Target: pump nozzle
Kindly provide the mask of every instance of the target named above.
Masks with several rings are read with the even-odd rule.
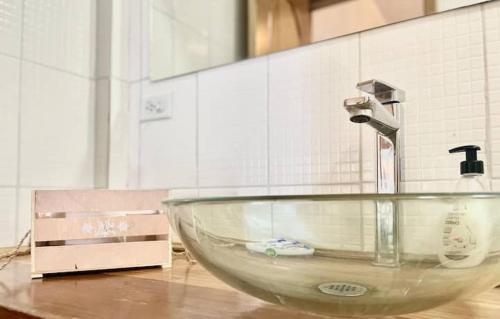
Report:
[[[464,146],[457,147],[449,150],[449,153],[466,152],[466,160],[461,162],[460,169],[461,175],[468,174],[484,174],[484,168],[483,161],[477,161],[477,151],[481,150],[479,146],[473,145],[466,145]]]

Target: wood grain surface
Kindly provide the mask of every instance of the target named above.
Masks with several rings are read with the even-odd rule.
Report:
[[[3,271],[0,271],[0,318],[181,318],[185,319],[200,318],[232,318],[251,319],[255,318],[290,319],[307,319],[330,318],[289,309],[266,303],[232,289],[211,275],[199,265],[190,265],[182,258],[176,258],[172,269],[153,268],[102,273],[88,273],[75,275],[53,276],[34,281],[30,280],[30,259],[23,257],[17,259]],[[500,289],[493,289],[471,300],[457,302],[428,311],[414,314],[392,317],[396,319],[500,319]]]

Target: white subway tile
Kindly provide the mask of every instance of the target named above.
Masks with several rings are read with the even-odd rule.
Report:
[[[26,62],[22,67],[21,139],[20,178],[21,185],[26,186],[91,187],[94,183],[94,88],[93,81]]]
[[[0,188],[0,224],[2,228],[0,232],[0,247],[15,247],[16,218],[16,192],[15,188]]]
[[[0,0],[0,53],[11,55],[17,57],[20,55],[21,41],[22,7],[23,0]]]
[[[392,25],[361,33],[361,72],[363,80],[374,78],[384,80],[406,91],[406,100],[402,106],[404,114],[403,133],[405,150],[411,150],[403,155],[404,167],[403,178],[406,182],[425,179],[452,179],[456,177],[457,159],[448,154],[448,148],[465,144],[477,144],[484,148],[486,144],[486,111],[484,93],[485,87],[481,11],[480,6],[474,6]],[[372,137],[367,139],[363,144],[363,164],[367,165],[371,160],[364,155],[373,153]],[[363,141],[366,135],[375,133],[367,127],[363,132]]]
[[[490,136],[491,138],[491,166],[493,171],[491,172],[493,177],[500,177],[500,2],[493,2],[483,5],[484,15],[485,41],[486,53],[488,90],[487,94],[489,102],[489,111],[490,120],[489,120],[491,132]]]
[[[95,69],[95,0],[81,0],[77,1],[57,0],[48,1],[42,0],[24,0],[24,7],[23,57],[28,60],[79,74],[84,76],[93,77]]]
[[[250,186],[267,185],[268,180],[267,165],[267,58],[259,58],[216,69],[205,71],[199,74],[199,171],[200,186]]]
[[[19,85],[19,60],[14,58],[4,56],[0,56],[0,90],[1,94],[0,103],[0,143],[1,147],[0,174],[0,185],[7,186],[15,186],[17,181],[18,142],[18,121],[19,103],[18,99]]]
[[[196,112],[197,102],[196,97],[197,81],[196,74],[157,82],[144,82],[143,91],[143,101],[149,97],[173,94],[172,117],[167,119],[143,122],[140,128],[140,187],[145,188],[153,188],[162,187],[173,188],[197,186],[196,146]]]

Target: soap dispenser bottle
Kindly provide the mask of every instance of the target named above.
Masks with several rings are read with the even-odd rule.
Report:
[[[439,253],[439,260],[444,267],[451,268],[465,268],[474,267],[480,265],[487,256],[489,251],[491,238],[491,220],[489,217],[489,211],[486,207],[482,207],[483,202],[468,197],[456,198],[451,210],[444,214],[444,219],[442,223],[441,246]],[[468,145],[459,147],[449,150],[450,153],[466,152],[466,160],[461,162],[460,167],[461,176],[457,182],[455,192],[462,193],[479,193],[487,191],[486,183],[483,182],[482,177],[484,173],[484,166],[482,161],[477,160],[477,152],[480,148],[474,145]]]

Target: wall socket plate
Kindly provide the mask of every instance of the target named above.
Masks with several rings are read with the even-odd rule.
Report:
[[[155,96],[146,97],[142,100],[141,115],[141,121],[149,121],[154,120],[167,119],[172,118],[173,104],[173,98],[174,94],[172,92],[167,94]]]

